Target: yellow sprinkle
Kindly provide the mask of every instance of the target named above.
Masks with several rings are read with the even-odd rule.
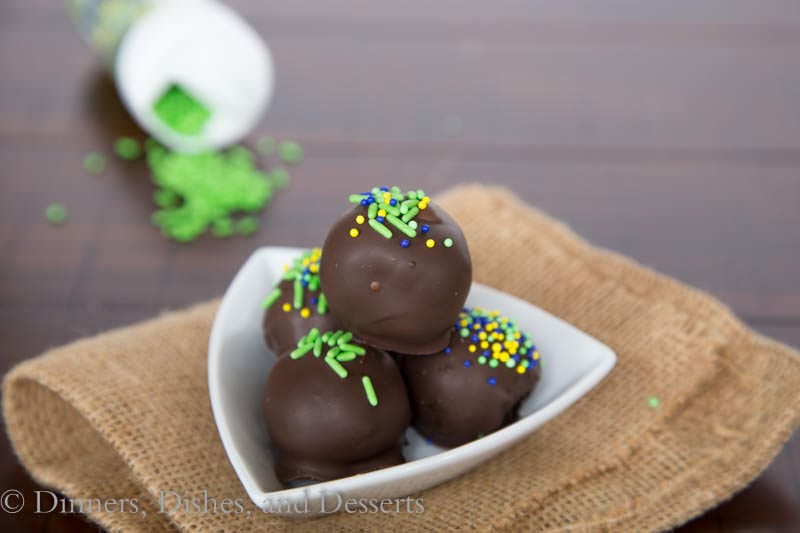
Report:
[[[537,360],[541,357],[540,356],[538,351],[535,351],[533,355],[533,359],[536,360]]]
[[[499,357],[500,361],[505,363],[506,362],[508,361],[510,357],[508,353],[506,352],[501,352],[499,355]]]
[[[516,370],[518,374],[524,374],[525,372],[525,367],[521,365],[520,365],[516,367]]]
[[[419,203],[418,201],[417,207],[421,210],[422,210],[426,209],[427,205],[427,203],[420,201]]]
[[[424,196],[422,200],[423,202],[428,203],[430,202],[430,197],[428,196]]]
[[[470,344],[468,348],[469,352],[474,353],[476,350],[477,349],[475,345],[474,344]]]
[[[480,343],[480,347],[485,350],[486,349],[489,347],[489,343],[487,341],[483,341]]]
[[[282,305],[282,310],[285,312],[289,312],[291,309],[291,305],[287,302]]]
[[[358,215],[355,219],[356,223],[359,224],[363,224],[365,221],[365,217],[362,215]]]
[[[349,235],[353,238],[359,237],[358,236],[359,234],[359,230],[356,228],[351,228],[349,232]]]
[[[473,327],[474,330],[476,330],[480,329],[480,324],[474,324]]]
[[[313,264],[309,266],[309,268],[310,272],[315,273],[317,273],[319,269],[319,265],[317,264]]]
[[[492,354],[492,358],[495,359],[499,359],[500,357],[500,352],[493,352]]]
[[[435,245],[435,241],[432,239],[427,239],[425,245],[429,248],[433,248]]]
[[[519,339],[521,337],[521,333],[520,332],[516,332],[514,336],[516,338],[514,339]]]
[[[386,211],[383,209],[379,209],[377,213],[378,216],[385,217],[386,215]]]
[[[502,348],[502,346],[498,343],[493,343],[492,346],[492,351],[495,352],[500,352]]]
[[[304,307],[304,308],[301,309],[300,314],[302,318],[309,318],[310,314],[310,310],[309,309]]]

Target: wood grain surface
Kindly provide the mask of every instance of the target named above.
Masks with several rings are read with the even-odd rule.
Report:
[[[336,194],[378,183],[423,186],[433,194],[461,181],[506,185],[527,201],[563,220],[588,239],[716,295],[756,330],[800,348],[800,3],[788,0],[678,0],[667,2],[565,0],[557,3],[524,0],[371,2],[366,0],[267,2],[240,0],[231,2],[268,41],[276,61],[277,83],[273,104],[255,133],[299,140],[308,155],[301,165],[291,168],[292,184],[261,216],[262,228],[254,237],[223,240],[205,237],[187,246],[165,240],[149,223],[153,189],[144,163],[109,158],[107,171],[96,177],[83,171],[83,156],[92,150],[111,154],[111,144],[120,135],[144,136],[121,107],[112,82],[78,37],[61,4],[42,0],[4,0],[0,5],[0,372],[55,345],[219,295],[253,248],[267,244],[311,245],[319,243],[342,207],[329,200]],[[683,531],[800,531],[800,437],[797,433],[771,466],[741,494],[679,529]],[[18,514],[0,513],[2,531],[96,531],[79,515],[36,514],[28,507]],[[36,490],[4,439],[0,445],[0,489]],[[47,225],[42,212],[52,201],[65,204],[71,219],[62,228]]]

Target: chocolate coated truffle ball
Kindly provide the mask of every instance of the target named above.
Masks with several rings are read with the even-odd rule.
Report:
[[[325,481],[403,463],[401,446],[404,433],[410,422],[410,406],[404,382],[394,360],[383,351],[366,346],[353,339],[351,334],[343,331],[320,333],[313,329],[289,355],[278,359],[268,376],[263,404],[268,432],[278,451],[275,474],[285,483],[301,480]]]
[[[282,355],[295,348],[300,338],[313,328],[325,331],[339,329],[338,323],[328,309],[324,296],[320,289],[319,270],[320,248],[314,248],[295,260],[265,301],[266,310],[263,317],[262,326],[265,341],[268,347],[278,356]]]
[[[359,338],[377,347],[409,354],[431,354],[442,350],[449,340],[451,327],[466,299],[471,284],[472,268],[466,241],[459,227],[447,213],[430,201],[423,191],[402,193],[394,186],[352,196],[349,200],[357,205],[332,226],[324,244],[320,268],[321,284],[333,313],[342,324]]]
[[[476,309],[462,312],[454,327],[449,345],[440,353],[424,356],[412,355],[398,356],[398,361],[408,386],[412,401],[413,423],[420,433],[437,444],[445,446],[457,446],[494,431],[514,421],[519,403],[532,391],[540,376],[539,353],[529,338],[518,330],[512,321],[494,312],[489,313]]]

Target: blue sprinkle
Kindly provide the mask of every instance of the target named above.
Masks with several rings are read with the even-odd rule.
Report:
[[[489,378],[488,379],[488,384],[493,386],[496,385],[496,379],[495,377],[491,377]]]
[[[408,248],[410,244],[409,240],[407,239],[403,239],[400,244],[402,248]]]
[[[376,218],[377,222],[381,222],[380,223],[384,222],[385,218],[381,216],[377,216]]]
[[[479,337],[477,335],[473,334],[471,338],[472,341],[475,342],[479,342]]]
[[[449,346],[445,348],[444,351],[445,354],[449,354],[453,351],[452,350]]]
[[[308,287],[309,281],[305,279],[304,279],[302,280],[301,281],[301,285],[304,287]]]
[[[380,190],[384,192],[388,192],[389,190],[389,188],[384,186],[385,187],[381,187]]]
[[[360,204],[363,206],[367,206],[369,204],[369,200],[365,198],[360,201]]]
[[[318,298],[314,297],[312,297],[311,299],[310,297],[310,302],[312,305],[316,305],[318,302]]]
[[[423,234],[428,232],[430,228],[429,227],[428,225],[424,224],[421,227],[421,231]]]
[[[463,364],[464,367],[470,367],[471,365],[471,361],[467,360],[465,360]]]
[[[486,351],[483,351],[482,355],[488,357],[490,354],[489,350],[484,350]]]
[[[396,206],[397,204],[397,200],[393,198],[389,202],[391,206]]]

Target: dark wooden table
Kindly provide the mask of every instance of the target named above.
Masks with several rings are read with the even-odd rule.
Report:
[[[486,2],[408,0],[391,3],[360,0],[268,2],[237,0],[234,4],[267,39],[276,60],[277,87],[272,107],[256,132],[300,140],[308,157],[292,171],[293,183],[262,216],[263,229],[253,238],[203,239],[185,247],[163,239],[149,224],[152,188],[144,164],[113,160],[101,177],[89,176],[82,168],[83,155],[96,149],[111,154],[111,142],[122,134],[142,135],[122,109],[112,85],[73,30],[60,1],[4,0],[0,5],[0,371],[65,341],[149,317],[157,312],[220,295],[250,251],[261,244],[317,244],[342,206],[329,200],[334,191],[355,191],[376,183],[423,186],[433,193],[464,180],[501,184],[567,222],[586,237],[716,295],[756,330],[800,347],[800,3],[793,0],[568,1],[547,3],[509,0]],[[681,531],[800,531],[800,438],[797,434],[763,475],[729,502],[688,524]],[[79,531],[95,529],[78,516],[0,513],[1,530]],[[33,487],[4,439],[0,449],[0,489]],[[42,210],[53,201],[69,208],[69,224],[56,228],[45,224]]]

